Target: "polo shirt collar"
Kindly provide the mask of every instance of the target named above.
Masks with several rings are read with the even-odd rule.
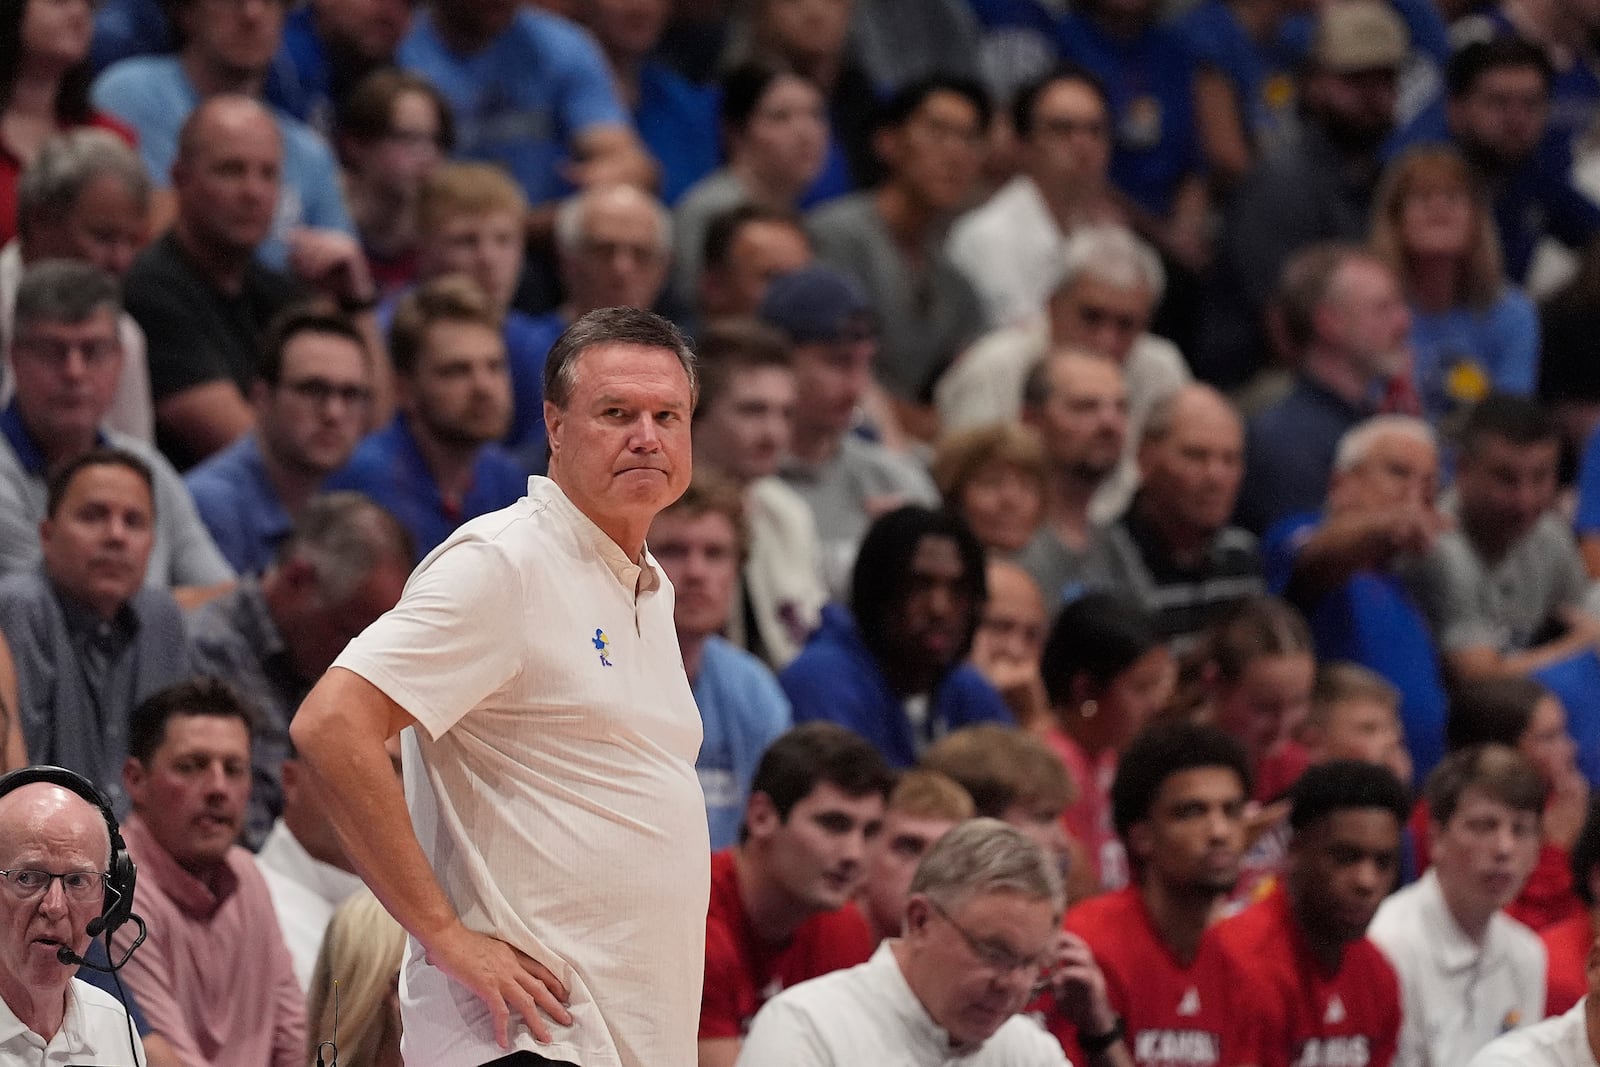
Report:
[[[144,825],[141,818],[135,812],[123,824],[123,833],[144,875],[140,882],[147,882],[169,899],[190,918],[199,922],[208,922],[239,888],[239,880],[229,857],[222,859],[217,873],[215,890],[181,866],[155,839]]]
[[[25,473],[42,479],[47,474],[49,465],[42,450],[25,425],[18,409],[17,401],[15,397],[0,415],[0,432],[10,445]],[[96,445],[102,447],[109,447],[111,443],[102,428],[96,430]]]
[[[1452,973],[1464,971],[1489,963],[1502,949],[1498,916],[1491,920],[1481,947],[1463,931],[1450,912],[1442,892],[1436,870],[1430,869],[1418,882],[1419,911],[1426,940],[1432,945],[1432,953],[1441,970]]]
[[[1333,410],[1351,421],[1359,421],[1375,413],[1377,407],[1376,403],[1353,404],[1346,398],[1335,392],[1326,385],[1310,375],[1302,372],[1296,377],[1295,390],[1309,401]],[[1381,396],[1382,383],[1377,386]]]
[[[914,1046],[924,1051],[915,1057],[919,1062],[941,1063],[973,1055],[982,1048],[982,1044],[953,1045],[948,1031],[938,1026],[911,989],[892,950],[892,946],[899,943],[899,939],[887,939],[877,948],[865,967],[871,976],[871,985],[881,989],[888,1000],[891,1013],[898,1019]]]
[[[59,1042],[65,1043],[68,1052],[79,1053],[82,1040],[79,1036],[83,1030],[82,1010],[74,988],[75,980],[69,979],[64,995],[66,1003],[65,1014],[60,1028],[56,1034],[48,1040],[28,1029],[4,1000],[0,998],[0,1045],[5,1045],[26,1034],[42,1048],[48,1049]]]
[[[652,592],[659,588],[661,581],[658,566],[646,546],[637,565],[629,559],[620,546],[573,503],[558,484],[548,477],[536,475],[529,477],[528,497],[544,502],[567,519],[576,535],[599,557],[621,585],[636,594]]]

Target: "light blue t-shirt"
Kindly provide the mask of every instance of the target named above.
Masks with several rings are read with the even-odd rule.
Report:
[[[116,63],[95,80],[92,91],[93,106],[127,123],[138,134],[140,154],[156,186],[167,187],[182,125],[201,99],[183,70],[178,56],[138,56]],[[343,198],[338,168],[328,145],[309,127],[283,112],[274,111],[284,149],[279,201],[270,236],[258,250],[257,257],[264,265],[281,270],[287,266],[287,235],[297,227],[320,227],[354,235],[354,228]]]
[[[1414,376],[1426,418],[1435,423],[1471,404],[1490,391],[1531,396],[1537,383],[1539,352],[1539,327],[1537,311],[1522,289],[1506,286],[1498,300],[1487,309],[1459,307],[1431,314],[1413,307],[1410,339],[1414,353]]]
[[[419,10],[396,56],[398,64],[427,78],[446,97],[454,112],[458,155],[504,165],[519,183],[532,203],[544,203],[570,193],[573,187],[559,176],[558,166],[570,158],[569,148],[575,138],[599,126],[628,127],[629,119],[616,98],[610,75],[594,41],[579,27],[555,15],[523,8],[508,29],[475,54],[464,56],[452,51],[439,36],[430,11]]]
[[[791,706],[774,676],[758,658],[714,635],[703,646],[699,672],[690,685],[703,721],[704,737],[695,767],[705,796],[712,850],[719,850],[737,843],[753,775],[766,748],[791,725]]]

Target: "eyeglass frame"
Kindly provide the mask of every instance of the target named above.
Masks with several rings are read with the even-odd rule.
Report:
[[[35,868],[0,869],[0,879],[19,900],[27,901],[48,896],[51,885],[58,880],[62,883],[64,896],[71,900],[87,902],[103,898],[109,878],[109,872],[76,870],[57,873]],[[16,882],[14,877],[32,873],[45,876],[46,881],[42,887],[30,891]],[[70,877],[83,877],[95,879],[81,891],[76,890],[65,880]]]
[[[1050,986],[1053,967],[1053,953],[1047,950],[1035,959],[1017,959],[1009,949],[1000,950],[979,940],[932,897],[925,897],[931,909],[955,930],[983,968],[998,978],[1006,978],[1015,973],[1032,970],[1034,975],[1028,996],[1029,1001]],[[1006,958],[1001,960],[996,957],[1002,953]]]

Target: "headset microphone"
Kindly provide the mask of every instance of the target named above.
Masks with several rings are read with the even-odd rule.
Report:
[[[134,952],[145,941],[147,934],[147,926],[140,916],[131,914],[128,919],[138,927],[139,933],[120,960],[106,966],[87,960],[73,952],[69,946],[60,945],[56,954],[58,961],[64,965],[85,967],[101,973],[113,974],[126,964]],[[88,924],[88,931],[91,937],[96,934],[95,925],[101,921],[97,918]]]

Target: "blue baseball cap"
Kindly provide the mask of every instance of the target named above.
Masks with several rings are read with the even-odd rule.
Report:
[[[759,309],[759,318],[784,331],[795,344],[833,342],[852,335],[870,334],[873,328],[871,303],[862,287],[849,275],[825,266],[815,264],[776,278],[771,282]]]

